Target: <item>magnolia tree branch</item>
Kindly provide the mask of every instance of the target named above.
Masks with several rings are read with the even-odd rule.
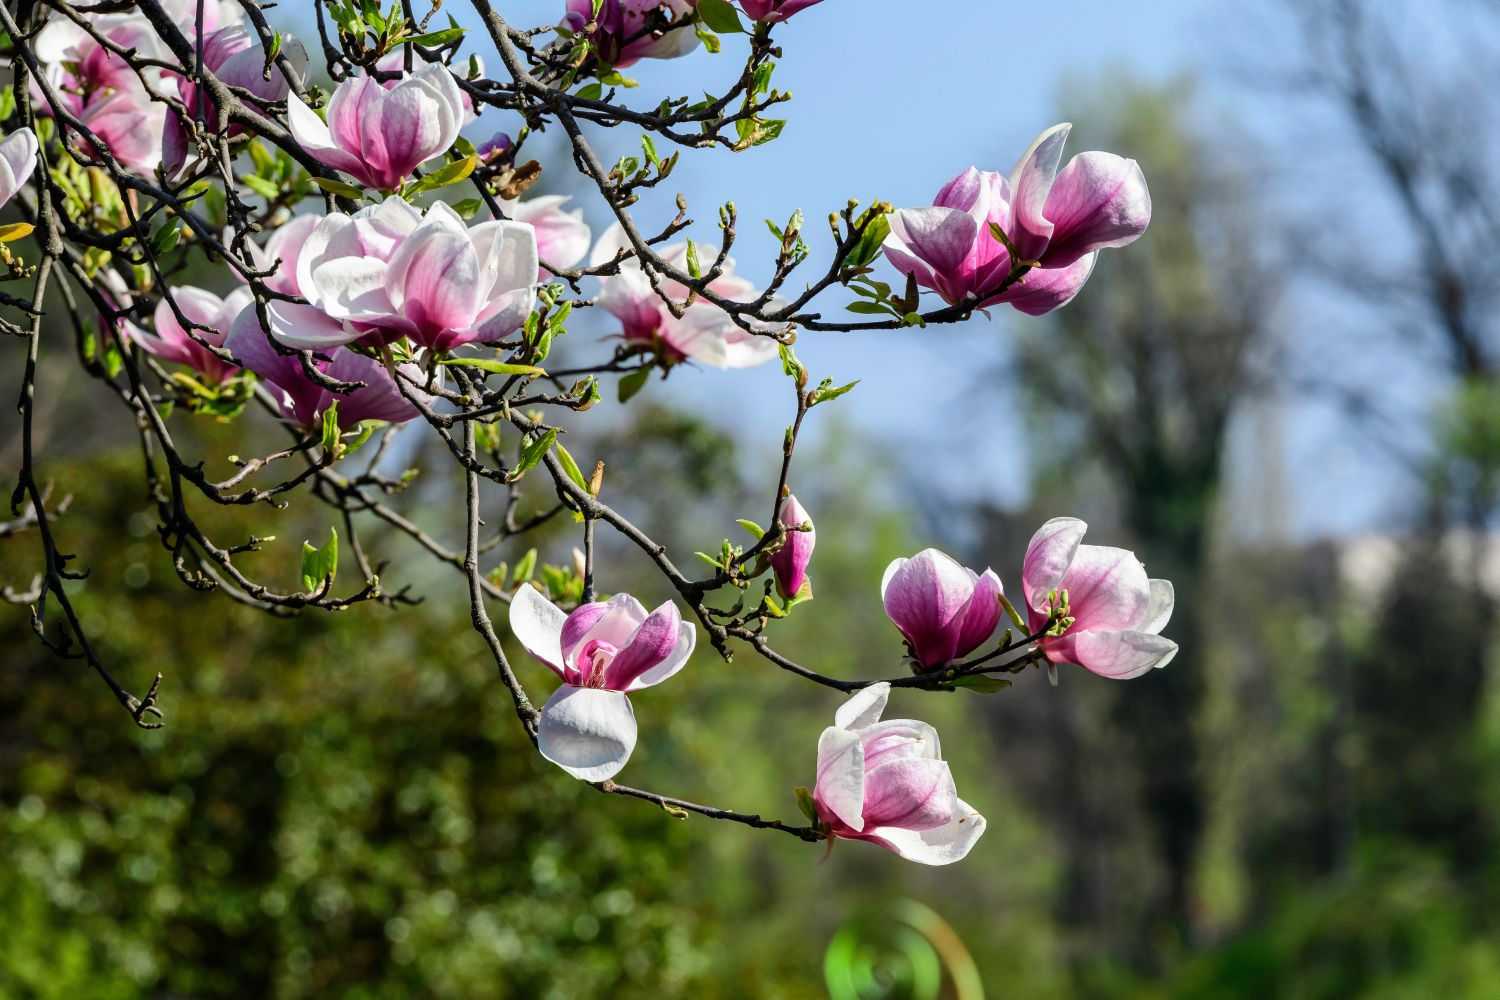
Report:
[[[1173,595],[1127,552],[1082,545],[1083,522],[1061,517],[1042,527],[1021,563],[1022,593],[1012,604],[993,571],[974,572],[933,548],[899,561],[869,587],[893,622],[888,677],[829,677],[772,644],[781,620],[810,610],[815,526],[790,485],[817,476],[796,455],[806,422],[856,386],[813,379],[793,350],[799,334],[944,326],[1007,305],[1037,316],[1077,295],[1101,249],[1126,245],[1145,231],[1151,204],[1138,166],[1110,153],[1085,153],[1062,165],[1067,125],[1043,133],[1009,174],[969,168],[920,209],[850,201],[828,213],[832,247],[799,290],[796,275],[814,257],[800,209],[776,225],[761,288],[737,273],[740,220],[733,202],[717,207],[718,232],[706,241],[680,194],[671,221],[654,233],[635,223],[636,205],[665,195],[674,171],[776,141],[790,97],[771,83],[793,16],[839,16],[813,0],[559,0],[558,24],[517,29],[487,0],[471,2],[484,32],[471,35],[432,5],[316,0],[319,59],[255,0],[140,0],[101,5],[25,0],[0,12],[16,73],[0,100],[0,198],[21,221],[0,227],[0,279],[31,282],[30,296],[0,294],[1,328],[28,343],[20,389],[21,461],[6,536],[38,538],[42,565],[32,585],[3,592],[32,605],[37,636],[59,655],[85,660],[140,726],[159,726],[158,674],[143,699],[118,684],[85,634],[67,590],[81,575],[58,544],[67,504],[49,505],[34,433],[41,341],[67,327],[73,364],[122,405],[139,437],[142,491],[155,512],[158,536],[182,582],[281,617],[372,602],[409,614],[421,597],[382,578],[410,567],[396,547],[461,574],[474,627],[540,756],[601,791],[651,801],[674,816],[698,815],[811,840],[864,839],[926,864],[958,861],[983,831],[983,817],[960,799],[931,727],[913,720],[878,721],[890,689],[999,691],[1026,668],[1072,663],[1109,677],[1132,677],[1168,662],[1176,646],[1162,637]],[[739,519],[698,577],[690,559],[622,514],[605,461],[579,464],[591,436],[625,411],[595,406],[611,390],[626,405],[651,377],[779,363],[792,391],[776,476],[764,484],[766,525]],[[695,658],[747,651],[790,676],[851,696],[817,743],[815,786],[796,790],[804,826],[617,784],[638,737],[631,695],[671,679]],[[288,497],[313,497],[335,527],[323,545],[304,544],[296,586],[247,557],[267,550]],[[631,104],[632,79],[701,44],[732,69],[650,109]],[[220,454],[180,428],[201,420],[283,425],[286,443],[261,455]],[[624,573],[599,533],[623,539],[675,597],[651,611],[610,585]],[[539,178],[572,169],[585,180],[590,207],[611,223],[597,234],[560,197],[526,197]],[[538,708],[521,684],[507,636],[561,683]],[[619,336],[603,346],[575,344],[566,366],[545,367],[579,316]],[[417,504],[408,496],[413,477],[452,464],[463,490]],[[641,152],[608,166],[595,143],[602,130],[639,129]],[[199,519],[215,507],[239,508],[250,531],[218,540]],[[568,155],[545,166],[527,155],[530,139],[556,128]],[[543,531],[576,539],[572,563],[538,563]],[[236,284],[206,290],[187,278],[205,263],[221,265]],[[502,116],[505,132],[481,131],[480,112]]]

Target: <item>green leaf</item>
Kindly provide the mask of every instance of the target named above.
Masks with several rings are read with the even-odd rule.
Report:
[[[441,365],[470,367],[493,373],[509,375],[534,376],[546,376],[546,370],[533,365],[503,362],[490,359],[459,358],[440,360]]]
[[[472,198],[453,203],[451,207],[463,220],[468,221],[484,209],[484,202],[478,198]]]
[[[804,786],[798,786],[793,789],[799,809],[810,822],[818,822],[816,807],[812,794],[809,789]]]
[[[735,8],[726,0],[698,0],[697,11],[700,18],[711,30],[721,34],[743,33],[744,29]]]
[[[647,160],[653,167],[660,168],[661,162],[656,150],[654,144],[649,135],[642,134],[641,139],[641,143],[644,154]]]
[[[949,687],[967,689],[981,694],[995,693],[1012,686],[1012,681],[979,674],[957,677],[949,683]]]
[[[651,366],[647,365],[629,373],[622,377],[619,383],[619,400],[622,404],[627,402],[643,389],[651,373]]]
[[[478,164],[478,155],[471,155],[462,159],[448,163],[426,175],[410,188],[409,193],[415,194],[451,185],[460,182],[468,177]]]
[[[887,315],[892,314],[890,310],[876,302],[857,301],[847,304],[846,309],[851,312],[870,315]]]
[[[804,367],[796,357],[792,348],[785,344],[778,344],[778,349],[784,373],[798,382],[799,386],[803,383],[806,377],[806,372]]]
[[[450,28],[426,33],[404,37],[397,40],[397,44],[414,44],[429,48],[439,48],[456,42],[462,39],[465,33],[464,28]]]
[[[553,446],[558,436],[558,431],[555,427],[538,436],[534,437],[522,447],[517,467],[512,474],[512,479],[518,478],[536,466]]]
[[[603,89],[602,85],[596,82],[591,82],[582,87],[577,91],[576,96],[582,99],[589,100],[597,100],[601,99],[603,93]]]
[[[589,487],[588,481],[584,477],[576,462],[564,446],[559,442],[554,444],[554,448],[557,454],[560,463],[564,471],[572,481],[584,491],[588,493]]]
[[[884,241],[890,230],[889,218],[882,214],[871,220],[865,228],[858,243],[849,251],[843,263],[845,267],[862,267],[872,262],[879,256]]]
[[[1031,634],[1031,630],[1026,622],[1003,592],[999,596],[999,600],[1007,615],[1020,633],[1023,638]]]
[[[245,175],[240,178],[242,183],[253,192],[269,200],[275,200],[280,196],[281,188],[275,182],[256,175]],[[320,183],[326,179],[314,177],[313,180]]]
[[[175,221],[169,220],[160,227],[151,237],[151,244],[154,251],[159,254],[168,253],[176,247],[181,238],[181,228]],[[0,234],[0,242],[3,242],[3,234]]]
[[[361,200],[365,194],[363,190],[347,182],[313,175],[312,180],[318,187],[327,192],[335,195],[349,198],[353,200]],[[243,178],[248,185],[252,178]]]
[[[695,242],[690,239],[687,242],[686,261],[688,272],[692,278],[697,279],[701,277],[701,267]]]
[[[17,222],[0,226],[0,243],[9,243],[23,238],[31,234],[35,230],[31,223]]]
[[[746,519],[737,519],[737,523],[749,533],[757,540],[763,537],[765,533],[765,529],[761,528],[757,523]]]
[[[301,584],[305,592],[312,592],[318,589],[325,580],[331,585],[336,577],[338,558],[338,538],[336,529],[331,528],[329,541],[320,548],[315,548],[305,540],[301,551]]]
[[[322,413],[321,436],[321,445],[324,453],[337,458],[342,451],[341,434],[338,421],[338,401],[334,400]]]
[[[858,384],[860,380],[856,380],[841,387],[827,387],[821,386],[815,391],[812,405],[816,405],[839,397],[849,392]]]
[[[512,585],[515,586],[530,580],[534,573],[537,560],[537,549],[531,548],[527,552],[517,564],[512,579]]]
[[[812,585],[810,577],[805,577],[803,582],[797,593],[788,598],[785,607],[785,612],[790,612],[792,608],[801,603],[812,601],[814,598]]]

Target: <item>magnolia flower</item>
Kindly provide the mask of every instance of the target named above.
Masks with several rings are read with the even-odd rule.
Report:
[[[582,210],[565,211],[561,206],[569,200],[568,196],[548,195],[521,201],[501,201],[502,210],[514,221],[532,226],[535,230],[538,254],[540,261],[554,268],[569,268],[579,263],[589,252],[591,232],[584,220]],[[547,281],[552,273],[539,267],[538,281]]]
[[[595,0],[568,0],[568,11],[562,24],[572,32],[583,32],[591,22],[597,26],[588,36],[603,63],[616,68],[627,67],[642,58],[672,58],[684,55],[696,48],[698,39],[691,17],[697,0],[604,0],[596,17],[593,13]]]
[[[945,865],[963,859],[984,832],[987,820],[957,796],[949,765],[942,760],[938,735],[930,725],[916,720],[879,721],[889,696],[890,685],[882,681],[856,692],[835,714],[835,724],[823,731],[818,744],[817,778],[813,796],[817,816],[832,837],[876,843],[907,859],[929,865]]]
[[[34,132],[28,127],[22,127],[6,136],[0,143],[0,208],[8,203],[26,182],[34,170],[37,162],[38,142]]]
[[[534,656],[555,672],[564,682],[541,709],[537,745],[542,755],[575,777],[590,782],[604,781],[618,772],[627,762],[637,741],[637,725],[627,693],[658,684],[678,672],[692,655],[697,634],[693,623],[684,621],[670,600],[648,614],[637,599],[622,593],[607,601],[586,604],[566,615],[527,583],[517,591],[510,606],[510,626],[518,641]]]
[[[267,309],[273,336],[290,347],[321,349],[368,338],[373,344],[405,337],[424,347],[443,351],[466,343],[497,341],[521,326],[533,306],[538,268],[535,232],[530,225],[509,221],[490,221],[470,227],[446,204],[437,202],[423,214],[398,197],[348,215],[333,213],[322,218],[303,241],[296,259],[297,288],[310,305],[274,301]]]
[[[887,567],[882,583],[882,599],[886,612],[906,640],[911,656],[925,669],[935,669],[960,658],[982,645],[994,632],[1001,616],[1001,581],[990,568],[978,575],[939,550],[928,548],[909,559],[896,559]]]
[[[1030,315],[1040,315],[1064,305],[1080,290],[1092,271],[1098,249],[1128,245],[1144,232],[1151,218],[1151,199],[1138,163],[1109,153],[1087,152],[1077,155],[1059,172],[1058,165],[1071,124],[1062,123],[1041,134],[1008,177],[970,168],[941,188],[931,208],[903,209],[892,214],[884,249],[893,266],[952,304],[979,299],[981,308],[1004,302]],[[1012,242],[1021,261],[1035,262],[1033,268],[1003,293],[994,293],[1015,267],[1011,255],[990,230],[996,224]]]
[[[302,250],[309,237],[320,221],[320,216],[305,214],[294,217],[274,231],[263,248],[253,243],[248,243],[248,259],[257,271],[273,271],[261,280],[269,290],[285,295],[298,296],[302,294],[297,279],[298,264]],[[245,280],[238,270],[233,270],[236,277]]]
[[[150,88],[163,90],[161,69],[148,66],[139,73],[95,37],[71,21],[53,17],[36,36],[33,51],[44,66],[47,80],[66,111],[87,128],[123,167],[149,174],[160,163],[166,114],[165,105],[153,102]],[[91,24],[97,34],[125,51],[135,50],[139,56],[161,59],[167,55],[146,19],[137,15],[91,15]],[[50,115],[53,109],[38,87],[33,92],[39,113]]]
[[[221,383],[238,370],[237,366],[222,359],[193,339],[181,323],[165,296],[154,312],[155,333],[151,334],[130,323],[124,327],[127,334],[147,352],[162,358],[188,365],[210,382]],[[251,292],[243,287],[224,297],[194,286],[178,286],[169,293],[178,310],[195,328],[192,332],[204,342],[215,347],[222,347],[236,319],[253,299]]]
[[[346,394],[337,394],[314,383],[305,373],[300,356],[280,354],[270,342],[252,304],[242,309],[234,321],[224,346],[245,366],[273,386],[279,395],[277,400],[285,420],[307,430],[316,430],[321,424],[324,411],[336,401],[338,426],[345,430],[369,419],[400,423],[419,415],[417,408],[403,396],[393,377],[380,362],[342,347],[324,352],[330,360],[314,360],[315,368],[334,381],[364,383],[363,387]],[[422,372],[412,364],[398,368],[420,382]],[[408,389],[425,403],[429,397],[408,384]]]
[[[1080,544],[1088,526],[1081,520],[1066,517],[1049,520],[1031,538],[1021,573],[1030,626],[1034,633],[1055,622],[1039,645],[1050,663],[1074,663],[1106,678],[1129,679],[1166,665],[1177,653],[1177,644],[1158,635],[1169,619],[1174,605],[1173,587],[1168,581],[1148,579],[1144,566],[1131,552],[1117,548]]]
[[[794,496],[788,495],[782,505],[778,521],[788,529],[780,547],[769,559],[780,595],[789,599],[797,595],[807,582],[806,569],[815,546],[816,536],[810,517]],[[805,523],[810,527],[807,531],[796,530]]]
[[[232,23],[205,35],[202,52],[202,65],[223,83],[246,91],[262,105],[286,99],[290,89],[289,82],[279,66],[273,66],[268,78],[265,74],[266,52],[259,39],[254,37],[239,23]],[[206,93],[200,97],[197,86],[188,76],[173,74],[181,102],[191,113],[200,114],[209,129],[218,128],[218,110]],[[168,115],[163,136],[162,162],[169,171],[176,171],[187,158],[187,132],[178,115]],[[281,53],[300,78],[307,77],[308,58],[304,45],[293,36],[287,35],[282,38]],[[228,132],[232,136],[243,130],[240,125],[231,125]]]
[[[369,187],[392,191],[402,184],[420,164],[450,149],[468,117],[461,93],[449,70],[441,64],[426,64],[387,89],[371,76],[351,78],[341,82],[328,102],[326,124],[294,94],[288,95],[288,122],[291,133],[313,157],[328,166],[343,172]]]
[[[596,302],[622,323],[622,335],[627,342],[651,347],[666,364],[676,363],[690,358],[718,368],[742,368],[758,366],[776,357],[779,349],[775,339],[746,332],[718,307],[698,299],[680,318],[673,316],[634,257],[620,264],[619,274],[605,279]],[[708,288],[729,299],[752,299],[756,290],[748,281],[733,275],[734,260],[726,259],[723,272]],[[590,258],[591,267],[613,262],[618,252],[629,247],[622,228],[616,223],[601,237]],[[686,271],[687,244],[673,244],[656,251],[670,264]],[[687,299],[688,289],[680,283],[664,278],[662,287],[678,302]]]
[[[797,13],[822,1],[820,0],[739,0],[739,4],[747,15],[757,21],[772,23],[788,19]]]

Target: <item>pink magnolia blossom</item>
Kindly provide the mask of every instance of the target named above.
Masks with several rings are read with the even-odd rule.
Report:
[[[343,347],[324,351],[329,360],[314,360],[315,367],[331,379],[347,383],[359,382],[365,385],[345,395],[332,392],[308,379],[299,356],[280,354],[268,338],[252,303],[239,311],[224,346],[250,370],[274,387],[281,412],[287,421],[306,430],[316,430],[321,424],[323,412],[334,402],[338,403],[337,420],[340,429],[350,429],[366,419],[400,423],[420,415],[415,406],[403,396],[393,377],[380,362]],[[413,364],[399,367],[420,383],[421,371]],[[408,385],[414,395],[426,402],[430,397]]]
[[[790,598],[796,596],[807,582],[806,570],[815,547],[816,533],[811,526],[811,518],[794,496],[787,495],[780,510],[779,521],[788,529],[780,548],[769,558],[778,590],[783,597]],[[805,523],[810,526],[808,531],[795,530]]]
[[[1085,152],[1074,157],[1060,172],[1058,167],[1070,126],[1065,122],[1041,134],[1008,177],[971,168],[943,186],[930,208],[903,209],[892,214],[884,249],[891,264],[952,304],[979,299],[981,308],[1005,302],[1030,315],[1040,315],[1064,305],[1080,290],[1092,271],[1099,249],[1123,246],[1137,239],[1147,228],[1151,213],[1150,195],[1137,162],[1104,152]],[[1021,260],[1038,264],[1003,293],[993,294],[1014,267],[1011,255],[989,229],[993,222],[1013,241]]]
[[[514,221],[532,226],[536,234],[537,249],[540,262],[555,268],[570,268],[582,261],[589,252],[592,231],[584,221],[581,208],[567,211],[561,207],[570,199],[566,196],[547,195],[520,201],[501,201],[502,210]],[[552,277],[551,271],[539,267],[538,281],[546,281]]]
[[[588,35],[604,64],[615,67],[626,67],[643,58],[667,59],[684,55],[696,48],[699,39],[690,20],[697,0],[604,0],[596,18],[593,14],[593,0],[568,0],[568,9],[562,25],[573,32],[583,32],[592,21],[598,27]]]
[[[1169,620],[1174,604],[1173,586],[1167,581],[1148,578],[1144,567],[1132,552],[1117,548],[1080,544],[1088,525],[1076,518],[1056,518],[1043,525],[1030,540],[1023,567],[1023,590],[1033,633],[1045,627],[1057,611],[1060,616],[1039,645],[1051,663],[1074,663],[1106,678],[1129,679],[1166,665],[1177,654],[1177,644],[1158,635]]]
[[[788,19],[799,12],[817,4],[822,0],[738,0],[740,6],[748,16],[757,21],[774,23]]]
[[[0,208],[8,203],[27,181],[37,165],[38,140],[30,127],[22,127],[9,134],[0,143]]]
[[[265,74],[266,54],[262,44],[237,22],[205,34],[202,58],[204,67],[223,83],[246,91],[261,105],[284,100],[291,88],[280,66],[273,64],[268,78]],[[200,98],[198,86],[185,75],[171,74],[183,105],[196,116],[201,110],[204,123],[211,129],[218,129],[218,110],[206,92]],[[175,113],[167,117],[163,137],[162,160],[168,171],[175,171],[186,161],[188,149],[187,131]],[[293,36],[287,35],[283,37],[281,52],[300,79],[307,78],[308,58],[304,45]],[[231,137],[243,130],[234,124],[229,130]]]
[[[154,312],[154,335],[131,324],[125,326],[126,333],[147,352],[162,358],[188,365],[210,382],[221,383],[238,370],[237,366],[223,360],[192,338],[179,320],[170,303],[164,297]],[[207,344],[222,348],[236,318],[253,299],[249,289],[240,288],[223,297],[197,287],[183,285],[170,290],[172,300],[189,323],[209,329],[194,329],[193,333]]]
[[[530,225],[509,221],[490,221],[470,227],[445,203],[434,204],[424,214],[397,197],[350,215],[335,213],[323,217],[303,242],[296,260],[297,288],[310,305],[274,301],[267,309],[273,335],[287,346],[321,349],[364,339],[371,343],[387,342],[407,336],[416,344],[436,350],[501,339],[521,326],[533,306],[538,268],[535,232]]]
[[[891,690],[883,681],[858,691],[836,712],[834,725],[824,730],[818,744],[817,778],[813,796],[817,817],[835,838],[876,843],[909,860],[928,865],[948,865],[965,857],[986,829],[986,819],[958,797],[949,765],[942,759],[938,734],[929,724],[914,720],[880,720]]]
[[[326,124],[294,94],[288,95],[288,125],[293,135],[309,153],[325,165],[344,172],[366,186],[390,191],[399,187],[420,164],[450,149],[468,118],[461,93],[448,67],[427,63],[388,89],[372,77],[349,78],[339,84],[327,105]]]
[[[542,755],[575,777],[595,783],[614,776],[629,760],[637,739],[637,725],[627,693],[658,684],[677,673],[690,658],[696,642],[696,626],[683,620],[670,600],[650,613],[629,594],[617,594],[608,601],[586,604],[566,615],[528,583],[518,590],[511,603],[509,624],[518,641],[535,657],[554,671],[564,682],[541,709],[537,745]]]
[[[965,656],[988,640],[998,625],[1002,611],[999,599],[1002,592],[1001,579],[989,568],[979,575],[938,550],[929,548],[908,559],[897,559],[887,567],[882,583],[882,598],[886,612],[906,640],[911,655],[923,669],[936,669]]]
[[[320,216],[305,214],[294,217],[274,231],[263,248],[250,242],[247,257],[256,270],[273,272],[261,280],[269,290],[285,295],[300,296],[301,292],[297,277],[298,265],[302,249],[320,221]],[[244,280],[237,269],[233,271],[236,276]]]
[[[80,121],[123,167],[142,173],[151,173],[160,163],[166,114],[165,105],[153,102],[151,90],[165,91],[161,70],[150,66],[138,75],[129,64],[73,22],[59,17],[49,20],[36,37],[33,50],[45,68],[46,77],[67,112]],[[160,59],[167,55],[149,23],[139,15],[94,15],[92,25],[97,33],[124,50],[136,50],[139,55]],[[38,87],[33,90],[39,113],[50,115],[53,111]]]
[[[597,303],[622,323],[622,336],[628,342],[653,348],[668,365],[690,358],[717,368],[744,368],[757,366],[777,357],[778,345],[773,338],[746,332],[718,307],[699,299],[678,319],[658,296],[638,262],[633,257],[620,265],[620,274],[604,279]],[[708,286],[716,293],[735,300],[750,300],[757,294],[753,284],[733,274],[734,260],[728,259],[722,274]],[[601,238],[590,257],[590,265],[597,266],[614,260],[618,251],[629,248],[622,228],[616,223]],[[686,271],[687,244],[673,244],[656,250],[668,263]],[[685,301],[689,289],[677,282],[664,278],[663,286],[676,302]]]

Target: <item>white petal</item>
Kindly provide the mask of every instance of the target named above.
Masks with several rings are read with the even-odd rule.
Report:
[[[835,726],[841,729],[857,730],[873,724],[879,720],[889,698],[890,686],[888,682],[879,682],[857,691],[835,713]]]
[[[865,831],[868,835],[885,840],[903,858],[922,864],[938,866],[954,863],[965,857],[983,833],[987,825],[985,818],[960,798],[953,818],[947,825],[919,832],[888,827],[875,828]]]
[[[1149,581],[1150,597],[1146,611],[1137,630],[1148,633],[1159,634],[1169,621],[1174,608],[1175,599],[1173,585],[1167,580],[1153,579]]]
[[[864,766],[862,742],[857,734],[838,727],[828,727],[821,733],[818,746],[817,776],[814,793],[816,800],[832,812],[841,821],[855,831],[863,830],[864,780]]]
[[[515,594],[510,605],[509,622],[512,633],[527,651],[565,678],[564,661],[560,645],[562,629],[567,616],[529,583],[522,586]]]
[[[346,344],[358,338],[359,334],[350,330],[315,307],[278,300],[267,303],[266,314],[272,336],[286,346],[298,349],[322,350]]]
[[[910,559],[904,557],[895,559],[889,564],[884,573],[881,583],[881,595],[883,600],[891,580],[895,575]]]
[[[543,756],[580,780],[596,782],[610,778],[621,770],[631,755],[637,740],[637,725],[628,697],[620,692],[563,685],[558,689],[541,710],[538,734],[538,749]]]

